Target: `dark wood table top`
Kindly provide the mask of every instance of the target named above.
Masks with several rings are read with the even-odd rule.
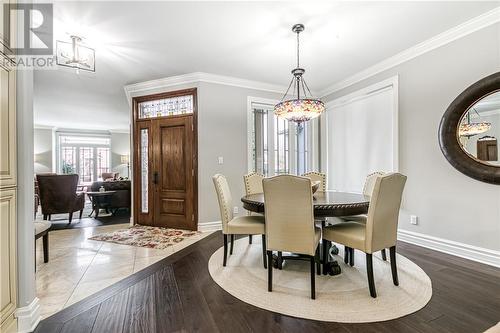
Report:
[[[363,214],[367,213],[369,205],[369,197],[362,194],[332,191],[320,192],[318,191],[313,195],[314,211],[315,216],[341,216]],[[263,193],[248,195],[241,198],[244,208],[251,211],[260,213],[264,212],[265,206]]]

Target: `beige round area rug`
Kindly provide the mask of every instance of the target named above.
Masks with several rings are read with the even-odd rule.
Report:
[[[364,252],[356,251],[355,266],[351,267],[343,263],[343,246],[336,258],[341,266],[342,274],[335,276],[316,275],[316,300],[310,299],[310,262],[298,260],[290,260],[284,263],[283,270],[273,269],[273,292],[267,292],[267,270],[263,267],[260,237],[254,237],[253,244],[248,244],[248,237],[235,241],[233,254],[228,256],[227,266],[223,268],[223,248],[218,249],[210,258],[208,266],[210,274],[216,283],[232,295],[242,301],[263,309],[295,317],[325,321],[351,323],[374,322],[395,319],[416,312],[427,304],[432,295],[431,280],[421,268],[403,256],[397,255],[399,286],[393,286],[390,263],[382,260],[379,253],[374,255],[374,274],[378,298],[370,298],[366,273]]]

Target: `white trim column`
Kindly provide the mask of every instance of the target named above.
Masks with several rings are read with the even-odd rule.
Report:
[[[34,143],[33,96],[33,88],[34,74],[32,70],[17,70],[17,77],[17,163],[18,167],[17,172],[18,178],[17,223],[18,283],[18,308],[15,314],[18,319],[19,332],[28,332],[34,329],[40,320],[40,314],[38,301],[36,297],[34,245],[34,228],[33,224],[34,216],[34,156],[33,147]]]

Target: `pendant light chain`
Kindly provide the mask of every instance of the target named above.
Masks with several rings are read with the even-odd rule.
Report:
[[[283,97],[279,103],[274,106],[274,114],[280,118],[295,122],[300,125],[304,122],[317,117],[325,111],[325,104],[319,99],[315,99],[312,94],[306,82],[303,77],[305,70],[300,67],[300,32],[304,31],[304,25],[300,24],[297,24],[292,27],[292,31],[296,33],[297,53],[297,67],[291,71],[293,76]],[[292,96],[296,96],[296,98],[290,99],[285,99],[290,91],[293,84]],[[303,96],[301,96],[301,88],[303,92]]]
[[[297,30],[297,68],[300,68],[300,63],[299,61],[300,57],[300,53],[299,48],[300,50],[300,45],[299,38],[300,30]],[[297,88],[297,99],[300,100],[300,86],[301,76],[297,76],[296,78]]]
[[[297,31],[297,68],[300,68],[299,61],[300,56],[299,49],[300,45],[299,41],[299,37],[300,31]]]

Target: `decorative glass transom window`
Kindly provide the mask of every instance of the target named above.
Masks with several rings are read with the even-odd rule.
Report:
[[[187,95],[183,96],[173,97],[143,102],[138,103],[139,119],[159,117],[172,116],[176,115],[193,113],[193,95]]]

